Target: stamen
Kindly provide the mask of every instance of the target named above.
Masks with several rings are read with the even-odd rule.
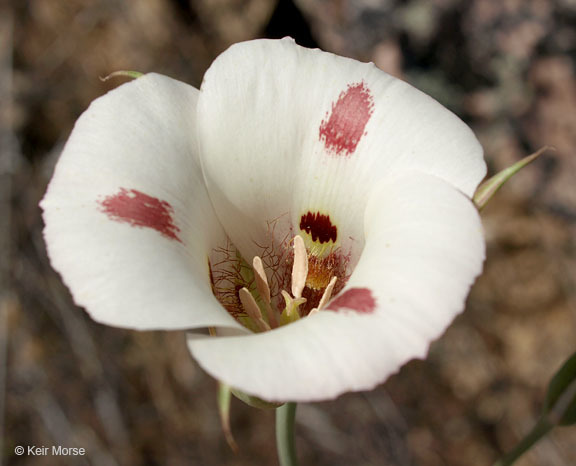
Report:
[[[308,272],[308,261],[306,249],[303,239],[298,235],[294,237],[294,260],[292,272],[292,284],[291,286],[292,294],[296,299],[301,298],[303,289],[304,289]]]
[[[259,307],[254,298],[247,288],[243,287],[239,292],[239,296],[242,304],[246,312],[251,319],[256,323],[260,330],[266,331],[270,330],[270,326],[265,322],[263,318]]]
[[[327,303],[330,300],[332,292],[334,288],[337,278],[336,276],[333,276],[325,289],[318,305],[318,310],[321,310]]]
[[[256,286],[261,298],[264,303],[268,317],[271,328],[275,328],[278,326],[278,322],[276,314],[271,306],[270,288],[269,287],[267,278],[261,258],[258,256],[253,257],[253,269],[255,273],[256,282]]]
[[[327,303],[330,300],[333,289],[337,280],[337,276],[333,276],[325,289],[318,305],[319,306],[314,308],[309,312],[308,316],[318,313]]]

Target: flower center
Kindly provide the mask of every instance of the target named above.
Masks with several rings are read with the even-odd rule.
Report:
[[[339,248],[326,250],[319,256],[309,238],[297,235],[290,241],[288,236],[275,251],[272,255],[269,249],[263,249],[263,255],[255,256],[250,266],[231,245],[216,251],[216,255],[208,262],[213,294],[235,319],[254,332],[267,331],[299,320],[324,308],[332,296],[339,292],[343,287],[347,278],[346,273],[347,257],[342,255]]]
[[[304,290],[307,285],[307,279],[309,275],[309,262],[304,240],[298,235],[293,238],[294,257],[291,275],[291,294],[284,290],[280,290],[286,307],[280,311],[273,308],[270,297],[270,289],[261,258],[255,255],[252,263],[255,279],[256,288],[264,309],[264,313],[253,295],[247,287],[242,287],[239,291],[239,298],[245,311],[254,327],[259,331],[264,331],[294,322],[305,316],[305,310],[300,308],[307,302],[307,298],[302,296]],[[311,309],[307,314],[310,315],[322,309],[330,299],[337,280],[337,276],[332,276],[325,285],[318,306]]]

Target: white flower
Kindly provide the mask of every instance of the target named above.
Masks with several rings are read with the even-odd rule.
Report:
[[[224,383],[267,400],[316,400],[332,398],[344,392],[371,389],[411,359],[425,357],[430,342],[439,336],[463,307],[470,286],[480,272],[485,252],[479,215],[470,199],[485,173],[481,147],[467,125],[428,96],[368,64],[297,46],[291,39],[254,41],[234,45],[210,66],[200,90],[157,74],[145,75],[97,99],[79,119],[62,154],[44,200],[45,237],[52,265],[59,271],[77,303],[101,323],[137,329],[188,329],[190,352],[205,370]],[[321,298],[332,282],[332,299],[317,312]],[[217,337],[199,331],[210,327]]]

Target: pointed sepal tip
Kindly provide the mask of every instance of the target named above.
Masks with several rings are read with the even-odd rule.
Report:
[[[478,188],[473,196],[473,200],[479,211],[482,210],[495,193],[513,176],[526,166],[538,158],[543,153],[549,150],[553,151],[557,150],[551,146],[544,146],[534,153],[522,159],[511,166],[501,171],[482,183]]]

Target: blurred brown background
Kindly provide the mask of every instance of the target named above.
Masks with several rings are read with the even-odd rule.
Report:
[[[576,346],[576,78],[576,0],[559,0],[249,0],[18,0],[0,5],[0,411],[2,465],[275,465],[273,414],[232,403],[232,426],[242,451],[235,456],[227,446],[220,429],[215,398],[216,384],[189,358],[182,334],[138,333],[99,326],[73,305],[69,294],[47,262],[38,205],[55,162],[76,118],[92,100],[123,81],[102,82],[97,78],[119,69],[160,72],[198,86],[209,63],[231,43],[258,37],[294,36],[298,42],[371,62],[421,88],[468,121],[482,141],[492,173],[546,144],[557,147],[511,181],[483,213],[489,251],[484,274],[473,289],[467,310],[433,346],[428,360],[411,362],[385,384],[370,393],[349,394],[330,402],[301,405],[297,416],[298,446],[302,465],[348,466],[367,465],[489,465],[531,428],[539,413],[547,380]],[[576,428],[557,429],[518,465],[576,465]],[[15,456],[16,445],[85,447],[87,455],[79,458]]]

